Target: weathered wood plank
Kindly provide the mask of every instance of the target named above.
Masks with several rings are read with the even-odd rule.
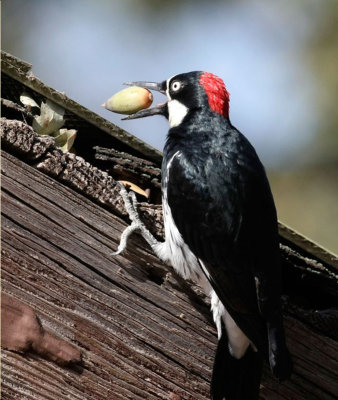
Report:
[[[3,398],[32,399],[168,399],[174,392],[178,399],[208,399],[209,383],[216,341],[216,334],[207,305],[183,282],[153,256],[141,238],[133,236],[127,252],[120,257],[111,257],[126,223],[86,198],[12,156],[5,153],[2,159],[2,213],[3,233],[2,237],[3,291],[33,307],[45,328],[78,347],[83,355],[83,365],[73,368],[63,368],[34,354],[21,355],[5,350],[2,358]],[[313,331],[290,315],[286,315],[286,327],[289,346],[295,362],[295,371],[290,381],[279,385],[266,368],[261,391],[261,399],[314,399],[334,400],[338,395],[338,355],[337,342]]]
[[[33,169],[34,190],[27,191],[32,182],[31,168],[15,159],[3,157],[3,287],[5,292],[26,302],[36,310],[46,328],[80,345],[84,354],[84,368],[80,378],[85,377],[88,370],[105,381],[100,384],[125,398],[167,398],[172,391],[185,398],[206,398],[215,337],[207,319],[196,311],[186,295],[184,308],[179,305],[183,301],[175,296],[177,283],[169,276],[164,276],[162,286],[171,286],[170,291],[163,290],[161,286],[149,279],[152,266],[159,264],[139,239],[131,246],[134,254],[127,258],[121,257],[114,258],[110,255],[114,249],[125,224],[104,210],[98,210],[96,206]],[[62,207],[62,199],[67,198],[71,207]],[[72,388],[78,378],[77,374],[70,377]],[[12,172],[20,176],[21,183],[11,177]],[[78,219],[71,214],[73,209],[77,210]],[[205,327],[202,335],[196,334],[199,329]],[[78,199],[73,205],[69,200],[73,197]],[[161,265],[161,269],[165,275],[168,271]],[[186,311],[186,319],[180,316]]]

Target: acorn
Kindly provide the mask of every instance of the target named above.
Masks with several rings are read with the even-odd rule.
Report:
[[[151,92],[147,89],[135,86],[132,86],[122,90],[114,95],[105,102],[102,106],[111,111],[116,113],[123,114],[133,114],[140,110],[145,109],[150,107],[153,101],[153,96]]]

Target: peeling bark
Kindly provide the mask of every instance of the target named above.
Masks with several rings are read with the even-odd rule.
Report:
[[[46,174],[55,178],[63,183],[84,194],[93,200],[105,206],[118,215],[125,217],[127,216],[122,198],[119,193],[119,187],[116,181],[107,173],[91,165],[82,158],[70,153],[63,153],[55,144],[54,138],[47,136],[40,136],[28,125],[21,121],[9,120],[5,118],[1,118],[1,138],[3,148],[16,154],[20,155],[22,159],[30,162],[36,160],[35,167]],[[140,214],[146,225],[155,236],[159,238],[163,238],[163,232],[162,209],[160,205],[144,203],[140,203],[139,208]],[[137,159],[135,156],[133,162]]]

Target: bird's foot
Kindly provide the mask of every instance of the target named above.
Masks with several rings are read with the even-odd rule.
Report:
[[[123,231],[117,251],[112,254],[114,256],[118,255],[126,249],[128,240],[130,235],[135,231],[139,231],[143,237],[157,255],[162,243],[158,242],[155,238],[146,227],[140,218],[137,209],[138,204],[135,193],[131,191],[129,195],[124,185],[119,182],[120,188],[120,193],[124,201],[126,211],[128,212],[129,217],[132,222],[130,226],[129,226]]]

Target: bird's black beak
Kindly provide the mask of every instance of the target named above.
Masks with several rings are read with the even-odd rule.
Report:
[[[168,111],[167,102],[161,103],[153,107],[146,109],[141,110],[122,119],[123,120],[127,120],[141,118],[156,115],[163,115],[168,119]],[[140,87],[145,88],[152,91],[157,91],[163,94],[166,94],[166,80],[160,83],[150,82],[137,81],[135,82],[127,82],[123,84],[130,86],[136,86]]]

